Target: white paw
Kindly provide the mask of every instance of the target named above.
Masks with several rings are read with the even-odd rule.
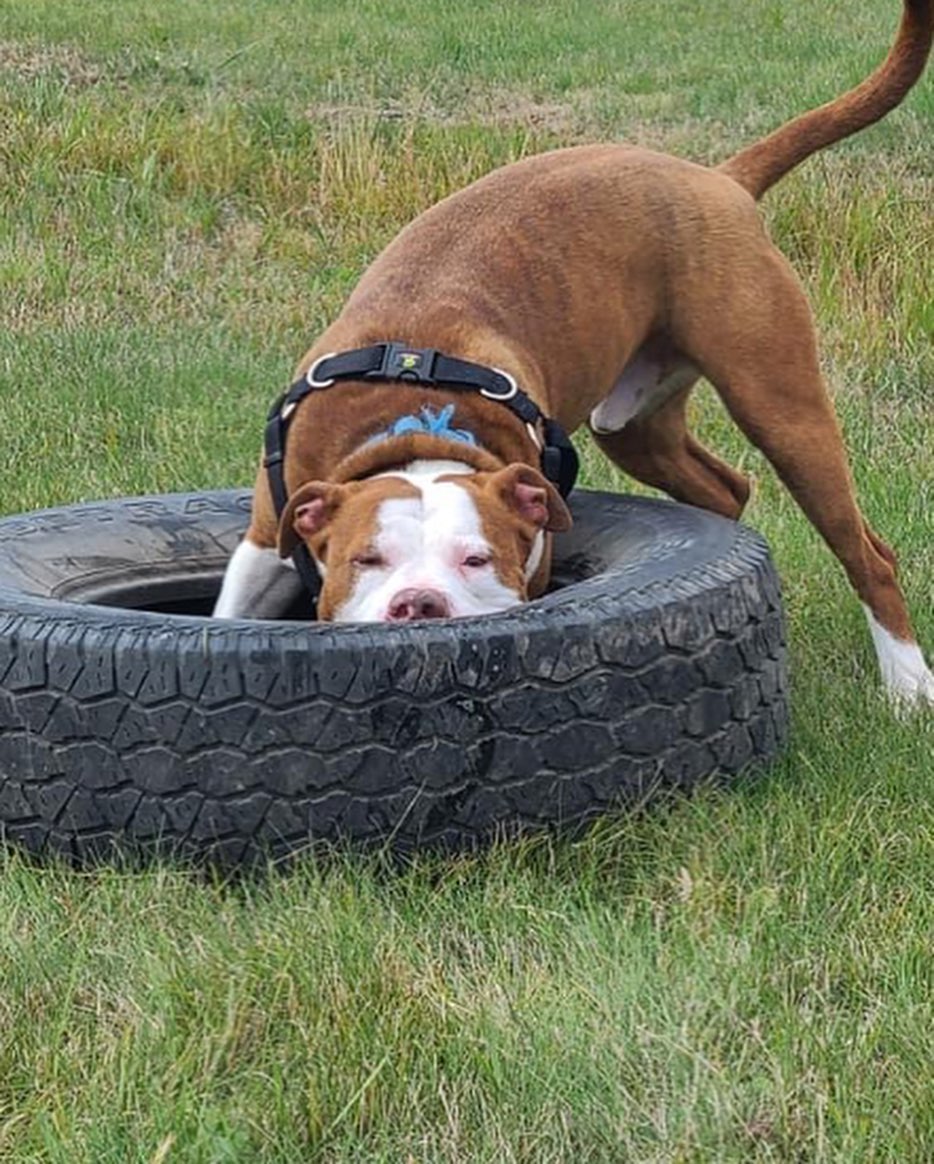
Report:
[[[882,678],[888,697],[900,708],[912,708],[924,705],[934,706],[934,675],[928,666],[917,643],[896,638],[876,621],[870,612],[866,609],[872,639],[876,651]]]

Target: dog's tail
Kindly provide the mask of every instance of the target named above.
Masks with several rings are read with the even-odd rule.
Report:
[[[799,116],[769,135],[738,153],[718,167],[747,190],[757,199],[788,172],[813,153],[865,128],[883,117],[901,102],[922,73],[931,47],[934,24],[934,0],[904,0],[902,19],[895,42],[883,64],[858,86],[829,103]]]

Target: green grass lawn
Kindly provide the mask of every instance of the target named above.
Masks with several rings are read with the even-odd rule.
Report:
[[[786,591],[793,669],[793,731],[787,755],[767,773],[635,816],[607,820],[578,842],[541,839],[450,862],[424,856],[403,872],[354,853],[231,887],[176,868],[80,873],[0,856],[0,1161],[82,1161],[930,1161],[934,1148],[934,809],[934,714],[897,722],[881,701],[865,621],[835,562],[706,389],[693,406],[702,439],[757,479],[748,519],[770,539]],[[368,261],[417,211],[496,165],[551,146],[601,138],[635,141],[708,162],[860,79],[885,53],[898,18],[898,3],[594,0],[534,5],[518,0],[317,0],[125,3],[6,0],[0,19],[0,504],[5,513],[88,498],[250,483],[265,409]],[[900,551],[903,580],[922,642],[934,653],[934,225],[934,87],[928,77],[888,121],[806,165],[769,195],[763,214],[804,281],[818,316],[825,362],[868,518]],[[585,484],[624,489],[626,482],[585,449]]]

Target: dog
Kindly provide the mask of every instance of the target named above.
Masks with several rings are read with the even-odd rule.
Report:
[[[551,534],[571,524],[563,496],[574,479],[573,451],[563,435],[587,420],[601,449],[628,474],[680,501],[737,519],[749,497],[749,480],[698,443],[686,427],[685,404],[701,375],[713,384],[739,428],[760,448],[841,563],[865,609],[886,690],[898,702],[934,704],[934,678],[917,643],[896,574],[896,557],[860,514],[837,421],[820,375],[812,316],[798,281],[763,229],[755,202],[806,157],[878,120],[900,103],[924,70],[932,39],[934,0],[905,0],[897,37],[885,61],[865,81],[828,104],[803,114],[713,169],[620,143],[558,149],[500,168],[424,212],[397,236],[365,273],[340,314],[300,361],[296,385],[271,412],[248,531],[229,562],[215,610],[217,618],[279,617],[305,585],[320,579],[319,619],[403,622],[497,612],[541,594],[549,579]]]

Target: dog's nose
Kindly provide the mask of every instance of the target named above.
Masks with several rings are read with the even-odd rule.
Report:
[[[389,603],[388,616],[389,621],[408,621],[420,619],[443,618],[450,616],[450,607],[447,598],[439,591],[428,588],[409,588],[396,594]]]

